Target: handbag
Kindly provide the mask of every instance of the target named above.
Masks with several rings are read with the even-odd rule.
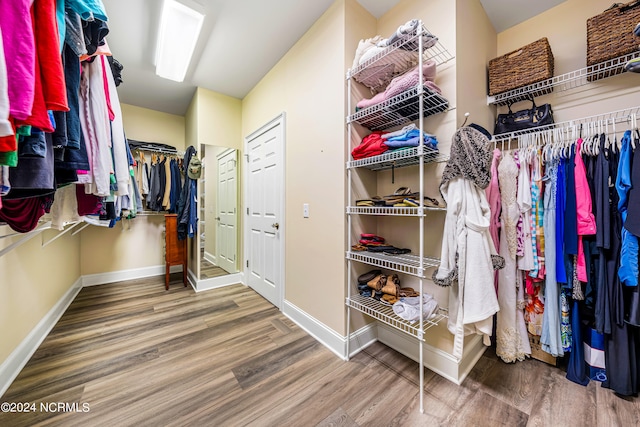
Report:
[[[495,125],[494,135],[523,130],[549,125],[554,123],[552,109],[550,104],[545,104],[537,107],[533,98],[531,98],[532,108],[528,109],[512,112],[511,107],[512,103],[508,103],[509,112],[502,114],[498,114]]]

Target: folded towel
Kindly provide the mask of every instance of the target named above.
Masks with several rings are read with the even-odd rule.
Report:
[[[415,67],[415,68],[401,76],[395,78],[390,82],[385,91],[385,98],[389,99],[418,85],[419,81],[419,67]],[[434,60],[430,59],[425,61],[423,65],[422,71],[424,82],[433,81],[436,75],[436,64]]]
[[[414,67],[412,70],[400,76],[394,78],[387,87],[384,92],[379,93],[370,99],[363,99],[356,104],[357,108],[367,108],[385,101],[418,85],[419,81],[419,67]],[[424,86],[434,92],[441,93],[440,89],[433,81],[436,75],[436,63],[432,60],[426,60],[422,69]]]
[[[408,125],[397,131],[385,133],[381,135],[382,138],[387,139],[398,136],[402,135],[414,129],[418,129],[415,123],[412,123]]]
[[[415,36],[418,28],[419,22],[417,19],[413,19],[398,27],[398,29],[387,39],[380,40],[377,44],[379,46],[387,46],[403,40],[407,40]],[[427,31],[422,35],[423,43],[423,48],[426,49],[432,47],[438,40],[438,38]],[[412,50],[418,49],[418,39],[412,41],[412,42],[402,46],[403,49]]]
[[[420,297],[402,297],[399,301],[394,304],[392,308],[395,314],[404,319],[413,322],[418,321],[420,316]],[[434,318],[438,307],[437,301],[429,294],[423,294],[423,319],[428,320]]]

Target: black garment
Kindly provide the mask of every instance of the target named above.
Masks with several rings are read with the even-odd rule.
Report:
[[[611,247],[607,254],[607,284],[609,292],[609,299],[611,306],[611,321],[612,329],[610,334],[605,334],[605,361],[607,372],[607,380],[602,383],[603,387],[611,389],[620,395],[635,395],[638,391],[638,367],[636,333],[631,326],[624,322],[624,287],[620,281],[617,273],[620,263],[622,219],[617,207],[619,199],[616,189],[612,186],[610,192],[611,223],[610,227]],[[619,156],[617,152],[610,150],[609,155],[609,166],[610,182],[616,181]]]
[[[594,182],[593,183],[595,197],[593,201],[596,223],[596,245],[598,252],[597,258],[598,272],[596,278],[596,282],[595,329],[600,333],[608,334],[612,331],[609,295],[607,288],[608,275],[607,272],[606,251],[610,249],[611,232],[610,227],[611,223],[610,219],[609,186],[609,162],[606,156],[605,140],[606,136],[602,134],[599,143],[599,153],[595,160]]]
[[[623,227],[625,228],[636,236],[640,236],[640,154],[638,154],[639,150],[635,149],[633,153],[631,176],[631,189],[629,190],[627,210],[628,214]],[[639,141],[638,135],[636,130],[635,141],[636,148],[638,147]]]
[[[640,149],[635,149],[633,155],[632,169],[631,176],[631,180],[632,186],[629,192],[628,208],[626,220],[623,227],[636,236],[640,236],[640,199]],[[640,326],[640,293],[637,286],[625,293],[627,303],[625,310],[627,322],[636,326]],[[636,129],[634,137],[636,147],[640,146],[640,133]]]
[[[116,60],[113,56],[107,56],[108,61],[111,69],[112,74],[114,78],[114,82],[116,87],[118,87],[123,81],[121,74],[121,73],[123,69],[124,68],[120,62]]]
[[[87,53],[90,56],[94,54],[99,46],[104,45],[104,39],[109,32],[109,29],[107,23],[98,19],[94,19],[93,21],[83,21],[83,31]]]
[[[36,197],[54,193],[56,188],[54,173],[54,161],[52,139],[50,133],[44,133],[46,146],[46,155],[43,157],[31,157],[19,155],[17,167],[9,168],[9,179],[11,183],[11,191],[2,199],[18,199],[32,197]],[[18,149],[20,154],[20,145]]]
[[[155,206],[157,211],[161,211],[164,209],[163,205],[163,201],[166,188],[166,182],[167,178],[166,171],[165,167],[167,159],[166,158],[159,162],[157,167],[158,173],[159,187],[158,192],[156,197]]]
[[[565,164],[565,174],[567,192],[565,192],[564,231],[564,239],[565,255],[577,255],[578,251],[578,243],[577,224],[576,220],[577,216],[577,206],[575,190],[575,176],[575,147],[572,145],[570,158]]]
[[[157,204],[158,195],[160,190],[159,169],[159,163],[151,164],[150,181],[149,193],[147,196],[148,208],[154,211],[158,211]]]
[[[191,190],[192,186],[190,184],[191,180],[185,173],[185,179],[183,187],[181,191],[177,207],[178,223],[178,229],[177,231],[179,240],[185,240],[187,237],[190,218],[190,204],[191,197],[195,197]],[[196,149],[192,146],[189,146],[186,151],[184,157],[183,166],[184,168],[188,167],[191,157],[196,153]]]
[[[179,169],[178,162],[174,159],[172,159],[170,164],[171,170],[171,183],[170,202],[169,213],[176,213],[177,209],[178,202],[180,198],[182,184],[180,168]]]

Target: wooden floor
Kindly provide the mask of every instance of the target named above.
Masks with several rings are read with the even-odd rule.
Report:
[[[209,278],[220,277],[229,274],[229,273],[220,267],[203,258],[201,258],[200,275],[200,280],[208,279]]]
[[[567,381],[560,369],[532,360],[507,366],[489,349],[460,387],[427,370],[425,377],[425,414],[419,414],[417,364],[377,342],[346,363],[313,339],[252,290],[239,284],[198,294],[182,286],[176,276],[170,290],[165,292],[162,277],[84,288],[2,398],[0,402],[36,403],[35,413],[0,413],[0,426],[58,425],[63,426],[475,426],[640,426],[640,399],[622,399],[593,382],[585,388]],[[60,410],[56,403],[68,404],[69,411]]]

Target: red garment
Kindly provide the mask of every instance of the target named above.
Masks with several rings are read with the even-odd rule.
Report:
[[[42,197],[33,197],[22,199],[3,199],[0,211],[0,220],[6,222],[15,232],[25,233],[31,231],[37,227],[38,221],[45,213]]]
[[[50,133],[54,131],[52,124],[47,111],[47,107],[45,101],[42,83],[42,75],[39,56],[35,55],[35,87],[32,113],[30,117],[23,121],[16,120],[16,125],[30,125],[38,128],[45,132]],[[36,25],[35,20],[34,11],[32,8],[32,23],[35,34],[36,32]]]
[[[17,151],[17,138],[15,134],[16,130],[15,126],[11,117],[9,119],[12,125],[14,134],[2,137],[0,137],[0,152],[4,152]]]
[[[384,143],[385,139],[381,138],[382,132],[376,131],[365,137],[359,145],[352,150],[352,157],[356,160],[382,154],[389,150],[388,146]]]
[[[10,136],[0,137],[0,152],[5,152],[16,151],[17,149],[17,143],[16,136],[14,135],[8,135]]]
[[[103,206],[102,202],[102,198],[91,194],[86,194],[85,187],[82,183],[76,186],[76,190],[77,208],[79,216],[91,215],[99,214]]]
[[[62,62],[58,26],[57,28],[56,7],[56,0],[35,0],[33,5],[34,23],[34,31],[37,56],[37,60],[40,64],[42,89],[47,110],[60,111],[69,111],[67,100],[66,87]]]

